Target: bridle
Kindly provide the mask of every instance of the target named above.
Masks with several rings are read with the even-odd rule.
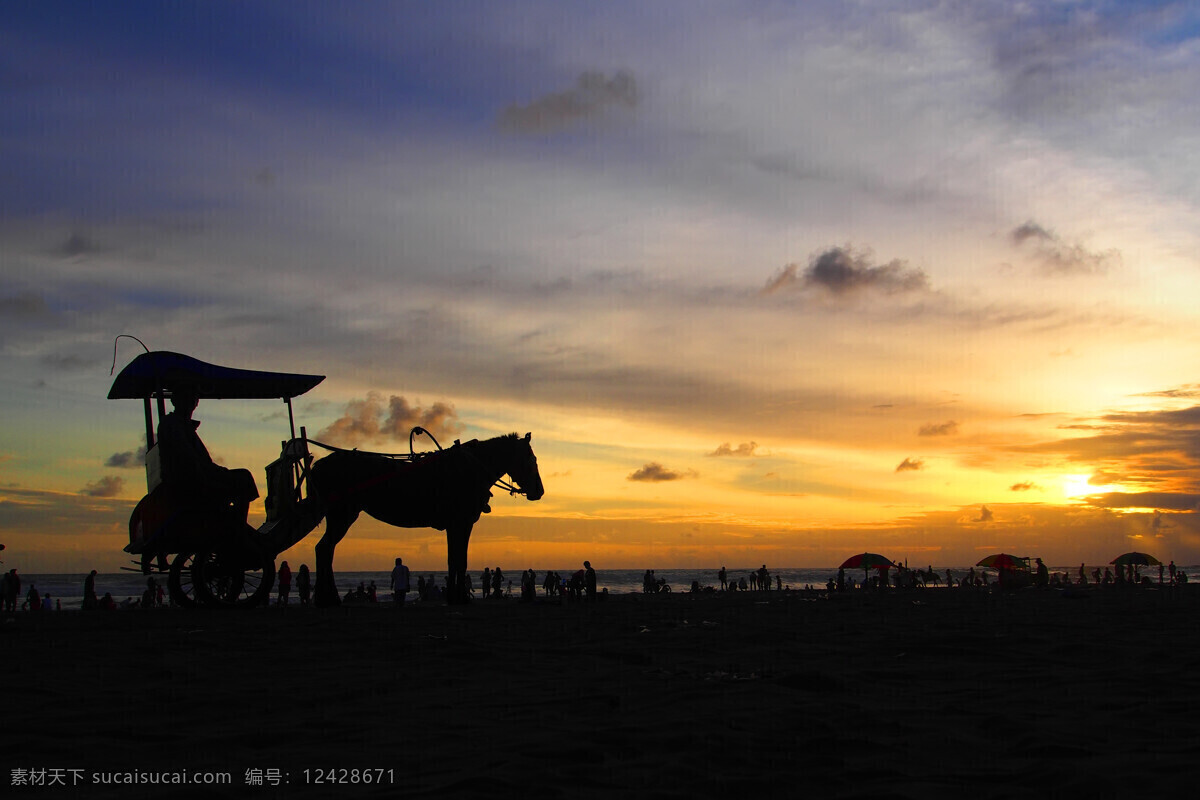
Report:
[[[512,495],[527,495],[529,491],[513,483],[503,480],[504,471],[501,471],[498,476],[493,479],[492,486],[506,490]],[[463,451],[469,458],[472,463],[476,466],[489,478],[495,473],[496,468],[487,464],[481,459],[465,445],[460,445]]]

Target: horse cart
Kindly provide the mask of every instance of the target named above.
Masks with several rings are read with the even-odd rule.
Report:
[[[137,505],[130,518],[128,551],[143,574],[166,574],[171,601],[179,606],[251,607],[266,601],[275,581],[277,556],[303,538],[321,522],[322,514],[307,494],[308,475],[313,461],[304,427],[297,437],[291,401],[324,381],[324,376],[244,370],[213,365],[175,352],[149,351],[138,356],[116,376],[107,398],[143,400],[145,417],[147,493]],[[287,405],[290,437],[282,443],[280,457],[266,467],[266,521],[257,528],[248,525],[235,506],[208,503],[201,488],[170,474],[171,459],[162,453],[164,442],[156,441],[155,415],[160,423],[167,414],[164,401],[185,393],[198,399],[280,399]]]

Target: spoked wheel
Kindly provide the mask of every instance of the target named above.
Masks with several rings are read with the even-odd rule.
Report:
[[[192,577],[197,600],[206,605],[220,607],[253,607],[267,600],[274,583],[276,573],[274,561],[259,545],[249,538],[233,538],[203,549],[196,553],[192,568]]]
[[[196,587],[193,577],[193,567],[196,557],[195,552],[182,552],[175,557],[171,564],[168,579],[168,588],[171,600],[176,605],[183,608],[191,608],[196,606],[198,602]]]

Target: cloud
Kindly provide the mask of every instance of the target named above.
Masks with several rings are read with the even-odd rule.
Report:
[[[1035,489],[1039,489],[1038,485],[1031,481],[1025,481],[1016,483],[1010,486],[1010,491],[1018,492],[1029,491]]]
[[[749,457],[754,455],[758,445],[755,441],[745,443],[741,443],[736,448],[732,448],[728,442],[722,444],[714,451],[707,455],[711,457],[723,457],[727,456],[742,457]]]
[[[31,293],[24,293],[0,298],[0,317],[5,316],[20,318],[38,317],[47,315],[49,311],[47,304],[41,296]]]
[[[1011,448],[1015,451],[1061,455],[1069,461],[1086,465],[1093,471],[1088,483],[1095,486],[1120,484],[1125,491],[1109,492],[1088,498],[1087,503],[1104,508],[1164,508],[1176,510],[1193,510],[1200,493],[1200,405],[1180,409],[1116,412],[1062,426],[1065,430],[1084,431],[1091,435]]]
[[[930,423],[921,426],[918,432],[919,436],[927,437],[948,436],[957,434],[958,430],[958,423],[952,420],[942,423]]]
[[[1124,476],[1118,473],[1100,470],[1095,472],[1088,478],[1087,483],[1094,486],[1105,486],[1118,483],[1124,480]]]
[[[857,253],[849,249],[834,247],[814,257],[802,273],[798,263],[789,264],[769,280],[763,290],[763,294],[772,294],[791,288],[822,290],[834,296],[843,296],[865,291],[871,291],[887,295],[929,290],[928,278],[922,270],[909,267],[906,262],[896,260],[880,265],[872,265],[869,253]]]
[[[1041,242],[1050,242],[1054,241],[1054,237],[1045,229],[1031,220],[1014,229],[1009,235],[1015,245],[1021,245],[1027,240],[1031,239]]]
[[[103,498],[111,498],[118,497],[123,489],[124,479],[117,476],[105,476],[97,481],[91,482],[79,492],[82,494],[90,497]]]
[[[674,481],[698,476],[694,471],[678,472],[667,468],[656,462],[651,462],[627,476],[627,480],[635,482],[663,482]]]
[[[6,488],[5,495],[0,501],[0,532],[4,533],[10,548],[14,547],[13,539],[21,536],[38,537],[51,536],[78,537],[82,532],[113,531],[113,520],[128,519],[130,508],[129,501],[118,497],[105,497],[85,491],[78,493],[63,493],[32,489]],[[94,484],[98,489],[103,481]],[[122,538],[128,535],[122,530]]]
[[[314,437],[341,446],[350,446],[381,439],[407,441],[411,428],[418,426],[423,427],[440,440],[452,438],[463,430],[453,405],[440,401],[425,409],[411,405],[404,397],[392,395],[385,405],[383,394],[371,391],[366,398],[348,401],[344,414]]]
[[[897,473],[905,471],[917,471],[924,468],[924,461],[921,459],[906,458],[894,469]]]
[[[90,238],[80,232],[72,232],[56,250],[57,254],[70,258],[101,252],[101,248]]]
[[[1028,244],[1033,248],[1033,257],[1039,262],[1044,273],[1062,275],[1098,275],[1106,273],[1110,266],[1121,264],[1121,253],[1114,249],[1102,252],[1089,251],[1079,244],[1068,244],[1053,232],[1032,221],[1028,221],[1010,232],[1010,239],[1015,247],[1022,248]]]
[[[1182,386],[1172,389],[1157,391],[1140,393],[1133,395],[1139,397],[1159,397],[1175,399],[1190,399],[1200,397],[1200,384],[1186,384]]]
[[[985,505],[981,505],[981,508],[979,517],[972,520],[973,522],[982,523],[988,523],[993,521],[994,515],[992,511]]]
[[[111,454],[105,462],[106,467],[122,469],[137,469],[145,466],[146,448],[143,446],[134,451],[128,451]]]
[[[1157,492],[1128,493],[1124,492],[1111,492],[1087,497],[1086,502],[1093,507],[1113,509],[1166,509],[1174,511],[1200,511],[1200,494]]]
[[[54,354],[41,357],[40,362],[47,367],[55,371],[71,372],[89,369],[95,367],[95,361],[78,356],[67,354]]]
[[[629,72],[619,71],[610,79],[598,72],[583,72],[571,89],[542,96],[527,105],[510,105],[501,112],[499,122],[502,130],[527,134],[551,133],[600,116],[613,107],[632,109],[638,105],[639,97],[635,79]]]

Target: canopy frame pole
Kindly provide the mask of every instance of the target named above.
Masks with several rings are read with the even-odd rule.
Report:
[[[296,437],[295,426],[291,398],[283,398],[288,410],[288,415],[291,439],[295,439]]]
[[[151,401],[149,396],[144,399],[145,423],[146,445],[147,451],[155,446],[155,434],[153,420]]]

